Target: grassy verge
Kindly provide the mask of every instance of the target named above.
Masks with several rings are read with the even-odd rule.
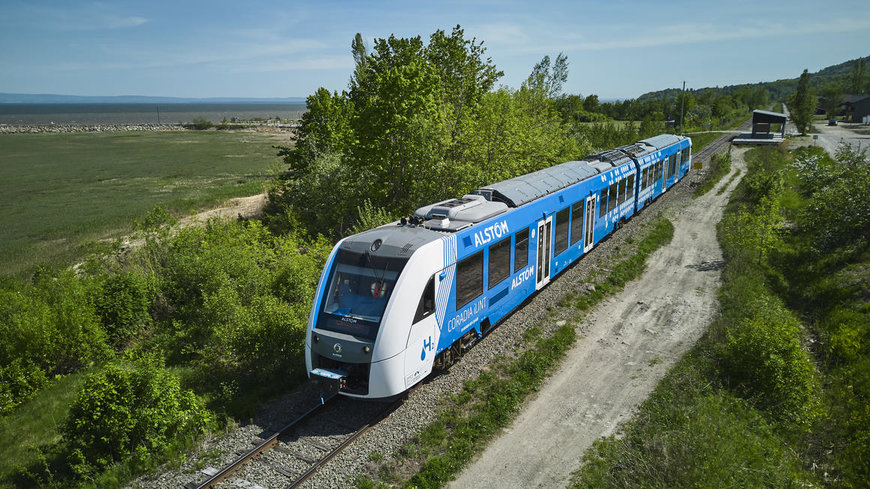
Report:
[[[575,318],[557,329],[552,335],[544,337],[539,326],[532,327],[525,333],[525,350],[514,360],[503,359],[495,364],[492,370],[467,383],[462,393],[447,402],[440,411],[435,421],[424,429],[411,444],[404,447],[396,457],[397,463],[383,463],[377,472],[360,478],[357,485],[362,488],[380,486],[390,483],[400,483],[408,487],[432,488],[441,486],[453,478],[491,439],[514,419],[526,397],[540,386],[574,342],[576,321],[579,317],[579,311],[589,308],[607,295],[618,291],[629,281],[641,275],[645,269],[645,262],[651,253],[671,240],[674,228],[670,221],[662,218],[655,223],[647,236],[638,244],[636,252],[616,265],[588,296],[579,293],[567,298],[562,304]],[[419,467],[415,474],[404,481],[398,474],[398,465]]]
[[[730,149],[728,153],[717,153],[711,156],[709,163],[709,168],[707,177],[701,185],[696,188],[693,194],[693,198],[697,198],[705,194],[713,188],[725,176],[731,171],[731,156]]]
[[[121,236],[132,231],[132,223],[158,204],[177,214],[183,214],[219,203],[229,198],[260,193],[267,182],[268,169],[276,160],[274,146],[279,142],[274,135],[252,132],[213,131],[151,132],[121,132],[57,134],[0,134],[0,163],[5,175],[0,181],[0,265],[6,274],[25,273],[37,265],[49,262],[67,265],[82,256],[93,241]]]
[[[699,153],[703,148],[707,146],[715,140],[722,136],[722,133],[712,132],[704,132],[702,133],[695,133],[690,135],[692,142],[692,152],[695,154]]]
[[[60,427],[64,422],[68,414],[70,405],[77,395],[80,387],[87,376],[87,372],[81,372],[59,378],[43,390],[13,413],[0,419],[0,487],[13,487],[2,482],[18,467],[33,465],[39,456],[38,450],[60,442]]]

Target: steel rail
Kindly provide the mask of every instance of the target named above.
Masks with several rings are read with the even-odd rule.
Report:
[[[322,399],[321,403],[310,409],[276,432],[263,442],[245,454],[240,456],[230,464],[197,486],[196,489],[201,489],[212,488],[221,482],[225,480],[242,466],[249,461],[258,458],[263,454],[278,444],[279,437],[288,432],[303,421],[324,408],[329,402],[337,397],[336,393],[325,399]]]
[[[383,408],[378,414],[373,417],[357,431],[346,438],[338,446],[316,462],[307,470],[295,480],[288,485],[285,489],[292,489],[297,487],[307,481],[315,474],[328,462],[344,450],[348,445],[373,428],[400,406],[407,397],[407,393]],[[409,393],[416,389],[418,385],[407,392]]]

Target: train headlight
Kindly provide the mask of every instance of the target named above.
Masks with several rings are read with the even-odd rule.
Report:
[[[363,347],[363,352],[367,354],[370,353],[371,349],[368,345],[367,345]]]
[[[315,343],[319,342],[319,336],[316,334],[313,335],[313,340]]]

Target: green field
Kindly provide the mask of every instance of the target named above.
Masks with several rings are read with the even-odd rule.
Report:
[[[178,217],[234,197],[260,193],[268,178],[268,170],[276,160],[275,144],[286,144],[287,135],[237,131],[180,131],[176,132],[129,132],[50,134],[0,134],[0,167],[4,176],[0,181],[0,266],[4,274],[24,273],[41,263],[69,264],[81,256],[92,242],[120,236],[131,231],[133,222],[156,205],[164,206]]]

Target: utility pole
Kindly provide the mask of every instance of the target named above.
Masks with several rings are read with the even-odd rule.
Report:
[[[683,134],[683,130],[684,124],[683,125],[684,114],[685,92],[685,81],[683,81],[683,83],[681,95],[681,111],[680,126],[680,130],[679,134],[681,135]]]
[[[160,122],[160,117],[159,108],[159,104],[155,104],[157,112],[157,123],[159,126]]]

